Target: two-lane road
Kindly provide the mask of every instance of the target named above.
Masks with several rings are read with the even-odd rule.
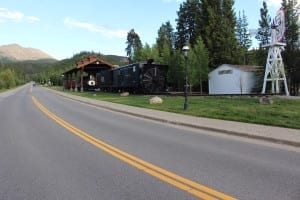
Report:
[[[292,199],[296,200],[300,199],[300,154],[296,152],[213,136],[128,116],[104,110],[63,98],[41,87],[34,87],[31,92],[31,87],[28,85],[15,92],[0,94],[0,199],[29,199],[113,199],[194,199],[201,198],[229,199],[233,197],[239,199]]]

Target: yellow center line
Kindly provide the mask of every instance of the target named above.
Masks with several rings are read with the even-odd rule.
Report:
[[[45,114],[50,118],[74,134],[93,145],[111,155],[138,169],[143,171],[163,181],[172,185],[193,195],[201,199],[210,200],[220,199],[225,200],[234,200],[235,198],[223,193],[217,191],[201,184],[188,179],[166,170],[162,168],[141,159],[137,157],[127,153],[103,141],[92,136],[84,131],[77,128],[51,112],[45,107],[32,95],[32,100],[37,107]]]

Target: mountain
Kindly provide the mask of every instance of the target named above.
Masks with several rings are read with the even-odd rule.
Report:
[[[0,46],[0,60],[3,61],[25,61],[29,60],[33,61],[40,60],[55,60],[54,58],[42,51],[38,49],[32,48],[26,48],[21,46],[17,44],[8,44],[10,45],[6,45]]]

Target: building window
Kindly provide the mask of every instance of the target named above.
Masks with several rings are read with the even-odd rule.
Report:
[[[227,74],[231,74],[234,72],[231,70],[222,70],[218,71],[218,74],[221,75]]]

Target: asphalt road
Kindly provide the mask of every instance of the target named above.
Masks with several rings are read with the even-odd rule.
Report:
[[[41,87],[34,87],[31,92],[30,84],[13,92],[5,93],[0,93],[0,200],[69,199],[102,199],[107,200],[126,199],[130,200],[137,199],[196,199],[196,197],[185,191],[138,169],[107,153],[72,133],[71,131],[60,125],[40,110],[32,101],[32,95],[50,111],[75,127],[119,149],[162,168],[221,192],[225,193],[238,199],[247,200],[255,199],[260,200],[300,200],[300,154],[296,152],[262,145],[205,134],[154,122],[104,110],[63,98]]]

